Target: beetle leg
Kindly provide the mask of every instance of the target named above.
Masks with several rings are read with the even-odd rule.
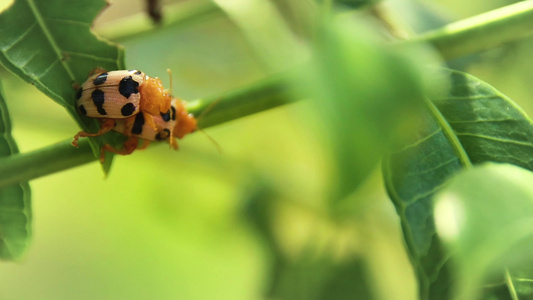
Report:
[[[146,149],[149,145],[151,142],[150,140],[144,139],[140,139],[142,140],[141,144],[138,148],[139,150]]]
[[[170,146],[175,150],[178,150],[178,145],[175,138],[173,134],[174,132],[174,127],[173,125],[170,129],[169,142]]]
[[[83,131],[78,132],[73,138],[73,140],[71,143],[73,146],[78,147],[78,142],[79,138],[84,137],[91,137],[100,136],[108,132],[114,128],[115,122],[113,119],[103,119],[103,121],[101,121],[101,126],[97,133],[91,133]]]
[[[175,137],[172,136],[168,137],[170,138],[170,145],[174,150],[178,150],[179,149],[179,145],[176,141]]]
[[[128,155],[132,153],[137,148],[138,142],[138,138],[130,135],[129,139],[124,142],[123,147],[122,149],[117,149],[107,144],[103,145],[100,155],[100,161],[103,163],[105,160],[105,153],[106,151],[121,155]]]
[[[126,136],[130,136],[131,135],[131,131],[133,127],[135,121],[136,115],[123,119],[123,126],[122,131],[118,131],[121,133]]]

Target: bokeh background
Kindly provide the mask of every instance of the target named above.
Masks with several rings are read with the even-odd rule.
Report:
[[[180,152],[173,151],[166,145],[153,145],[130,156],[117,157],[107,179],[96,162],[31,181],[33,213],[33,236],[31,248],[21,262],[0,262],[0,299],[262,299],[268,285],[272,259],[264,246],[265,242],[248,220],[246,212],[251,196],[266,182],[269,188],[275,190],[278,204],[273,227],[288,256],[299,256],[303,241],[310,239],[326,242],[334,227],[320,219],[314,208],[323,197],[324,185],[329,184],[329,159],[317,128],[304,121],[316,117],[305,101],[266,111],[204,130],[223,148],[222,154],[200,131],[180,141]],[[173,69],[173,93],[189,100],[229,91],[263,78],[267,72],[237,27],[223,13],[213,13],[193,22],[167,27],[117,41],[125,47],[127,66],[161,78],[169,86],[166,68]],[[380,299],[416,299],[416,289],[411,268],[402,243],[398,218],[384,191],[378,168],[359,193],[359,215],[347,231],[337,234],[349,236],[346,240],[366,261],[368,281]],[[79,129],[64,109],[21,80],[0,68],[0,73],[8,106],[12,117],[15,137],[21,152],[32,151],[72,137]],[[519,42],[475,56],[452,62],[491,84],[532,113],[530,81],[533,76],[533,62],[530,58],[533,40]],[[388,2],[394,15],[416,31],[421,31],[509,4],[515,1],[396,0]],[[143,13],[144,1],[114,0],[96,21],[95,32],[103,31],[119,19]],[[161,1],[165,5],[175,6],[181,1]],[[276,2],[282,10],[287,8],[281,0]],[[0,8],[9,5],[9,1],[0,1]]]

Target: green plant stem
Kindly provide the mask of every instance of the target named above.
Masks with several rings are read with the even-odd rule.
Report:
[[[0,174],[3,174],[0,178],[0,189],[4,187],[26,181],[45,175],[64,170],[96,160],[88,141],[88,139],[81,139],[79,143],[79,148],[75,148],[70,144],[71,140],[67,140],[38,150],[26,153],[13,155],[0,160]]]
[[[187,104],[188,111],[198,118],[198,127],[205,128],[226,122],[288,103],[292,92],[287,80],[288,74],[277,75],[255,83],[247,87],[207,98],[192,101]]]
[[[190,102],[187,106],[189,112],[199,117],[199,127],[204,128],[212,126],[288,103],[291,92],[287,84],[286,75],[279,75],[266,80],[260,81],[244,88],[227,93]],[[14,155],[0,159],[0,189],[20,182],[24,182],[45,175],[50,174],[92,162],[97,160],[92,151],[87,138],[82,138],[79,142],[79,149],[71,145],[71,139],[40,149],[31,152]]]
[[[523,1],[466,19],[445,26],[441,28],[421,35],[411,40],[411,42],[428,42],[434,46],[444,59],[448,60],[494,48],[502,44],[524,38],[533,34],[533,1]]]

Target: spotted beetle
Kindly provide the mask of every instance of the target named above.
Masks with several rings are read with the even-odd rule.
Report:
[[[170,93],[164,89],[160,78],[152,78],[137,70],[117,70],[119,71],[100,72],[89,77],[82,85],[77,94],[77,106],[80,113],[89,117],[96,118],[110,118],[117,119],[129,117],[141,111],[154,116],[162,112],[166,112],[170,107]]]
[[[138,70],[130,70],[106,71],[100,68],[96,68],[78,90],[76,95],[77,101],[77,107],[80,114],[93,118],[99,118],[103,119],[100,130],[95,133],[90,133],[82,131],[75,135],[72,145],[77,146],[77,140],[81,137],[102,135],[111,130],[114,125],[114,119],[125,119],[130,118],[130,122],[134,122],[136,115],[142,112],[145,119],[145,123],[155,130],[157,126],[152,118],[166,112],[170,109],[171,93],[163,87],[161,80],[158,78],[153,78]]]
[[[197,127],[197,122],[193,115],[188,113],[183,101],[179,99],[173,98],[170,109],[166,112],[153,117],[156,128],[151,127],[145,122],[147,114],[142,112],[136,115],[133,120],[131,118],[125,119],[118,119],[114,120],[113,130],[117,131],[130,138],[124,144],[123,149],[116,149],[109,145],[103,146],[100,158],[102,162],[106,151],[124,155],[130,154],[136,149],[144,149],[153,141],[168,141],[172,148],[178,149],[178,145],[174,137],[181,139],[187,134],[194,132]],[[141,140],[141,144],[139,146],[139,140]]]

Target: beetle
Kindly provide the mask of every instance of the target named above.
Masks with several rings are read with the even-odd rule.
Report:
[[[130,70],[106,71],[100,68],[96,68],[78,90],[76,95],[77,101],[77,108],[80,114],[93,118],[100,118],[106,121],[101,123],[101,128],[95,133],[89,133],[81,130],[74,138],[73,145],[77,146],[77,141],[80,137],[95,136],[102,135],[113,129],[114,123],[113,119],[130,119],[129,122],[133,122],[137,115],[142,112],[147,125],[155,129],[157,127],[153,119],[156,116],[169,110],[171,105],[171,93],[163,87],[161,80],[157,77],[153,78],[138,70]]]
[[[117,154],[126,155],[130,154],[137,149],[144,149],[153,141],[168,142],[172,148],[178,150],[178,145],[175,138],[181,139],[186,135],[193,132],[197,129],[197,121],[193,115],[188,112],[185,106],[185,102],[180,99],[172,98],[170,109],[166,112],[153,117],[154,123],[156,127],[155,129],[145,122],[148,115],[142,112],[135,115],[134,119],[114,119],[113,130],[121,133],[129,138],[125,141],[122,149],[117,149],[107,144],[102,147],[100,160],[103,161],[106,151],[112,152]]]

